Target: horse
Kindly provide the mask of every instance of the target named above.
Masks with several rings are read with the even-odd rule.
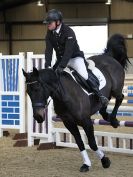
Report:
[[[107,107],[102,107],[100,102],[96,95],[92,94],[88,95],[84,92],[80,85],[75,82],[71,75],[64,71],[59,75],[51,68],[44,69],[38,70],[33,67],[33,71],[28,73],[23,70],[23,74],[26,78],[27,92],[31,100],[33,109],[33,117],[38,123],[42,123],[45,119],[45,110],[48,105],[47,101],[50,95],[52,97],[55,111],[57,115],[61,118],[65,126],[70,132],[74,137],[80,151],[81,155],[83,159],[83,163],[80,168],[80,172],[84,172],[89,171],[91,166],[91,162],[88,155],[83,142],[79,131],[78,126],[82,127],[86,134],[90,148],[94,151],[101,161],[103,168],[109,168],[111,163],[109,157],[106,157],[103,151],[100,150],[97,146],[94,135],[94,129],[93,124],[90,117],[98,111],[106,121],[110,121],[111,125],[115,128],[119,127],[119,122],[116,117],[118,109],[121,104],[124,97],[122,93],[124,82],[125,74],[124,69],[126,69],[129,61],[127,56],[127,52],[125,40],[123,36],[119,34],[115,34],[108,40],[106,49],[105,49],[104,53],[88,58],[95,62],[96,67],[100,69],[106,79],[106,86],[101,90],[102,94],[110,100],[112,96],[116,99],[115,105],[113,110],[111,114],[106,111]]]

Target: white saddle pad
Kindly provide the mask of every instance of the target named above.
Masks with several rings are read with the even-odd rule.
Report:
[[[89,67],[88,65],[88,67],[98,79],[100,84],[99,86],[99,90],[100,90],[105,87],[106,83],[106,80],[104,76],[100,70],[96,67],[95,68],[95,64],[92,60],[88,60]]]

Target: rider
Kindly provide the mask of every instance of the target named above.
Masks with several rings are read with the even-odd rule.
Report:
[[[76,38],[74,31],[68,26],[63,23],[63,17],[61,12],[55,9],[51,9],[47,14],[47,16],[44,22],[48,27],[48,29],[46,37],[46,41],[45,58],[45,68],[47,68],[51,66],[51,65],[53,50],[54,49],[56,53],[57,59],[56,63],[53,67],[53,69],[60,73],[61,72],[63,71],[66,66],[69,66],[74,69],[86,80],[88,85],[90,86],[92,90],[99,98],[102,105],[102,106],[106,106],[108,103],[108,99],[104,96],[102,94],[99,90],[98,85],[93,83],[92,78],[90,79],[89,80],[87,68],[86,67],[84,55],[82,51],[80,51]]]

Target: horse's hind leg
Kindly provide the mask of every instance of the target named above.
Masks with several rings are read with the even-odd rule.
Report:
[[[124,96],[123,94],[119,95],[115,97],[116,98],[115,105],[113,109],[111,114],[109,114],[109,117],[111,125],[115,128],[117,128],[119,126],[119,122],[116,117],[118,110],[118,109],[120,106],[123,100]]]
[[[96,152],[96,155],[100,158],[103,168],[109,168],[111,163],[108,157],[105,157],[104,153],[99,149],[98,149],[95,139],[94,133],[94,129],[93,124],[90,118],[88,120],[88,116],[87,118],[84,118],[82,122],[82,125],[84,130],[86,134],[88,139],[88,143],[91,149]]]
[[[108,116],[109,118],[109,113],[107,111],[107,105],[106,107],[102,107],[99,111],[99,112],[103,118],[104,120],[109,121]]]
[[[117,128],[119,126],[119,122],[116,118],[117,113],[118,109],[121,104],[123,100],[124,96],[123,94],[118,94],[120,95],[115,96],[116,102],[115,100],[115,105],[113,109],[111,114],[110,114],[106,111],[107,107],[103,108],[101,108],[101,110],[99,112],[102,116],[104,120],[109,121],[111,123],[112,127]]]
[[[84,144],[81,137],[79,130],[76,123],[69,119],[65,119],[64,121],[63,119],[63,122],[65,126],[70,132],[74,137],[77,145],[78,145],[79,149],[80,149],[81,155],[83,159],[83,164],[80,169],[80,172],[84,172],[89,171],[89,167],[91,166],[91,162],[88,155],[86,150],[85,149]]]

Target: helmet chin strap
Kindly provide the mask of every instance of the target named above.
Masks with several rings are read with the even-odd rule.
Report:
[[[60,27],[61,21],[58,25],[57,22],[57,20],[56,23],[56,29],[55,27],[54,32],[58,27],[59,25]]]

